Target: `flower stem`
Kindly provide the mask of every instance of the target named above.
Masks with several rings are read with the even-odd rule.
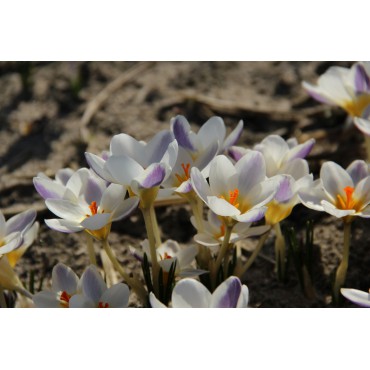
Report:
[[[135,279],[132,278],[126,273],[121,265],[118,261],[112,249],[111,248],[107,239],[102,240],[103,247],[113,265],[118,272],[123,278],[126,282],[135,292],[142,301],[144,303],[146,302],[147,294],[147,293],[145,289],[141,283]]]
[[[276,234],[275,245],[275,252],[276,264],[277,274],[280,281],[283,281],[285,276],[286,254],[286,249],[285,240],[283,235],[281,231],[280,223],[277,223],[273,226]]]
[[[365,143],[367,158],[367,162],[370,162],[370,136],[366,135],[364,135]]]
[[[87,251],[89,256],[90,264],[97,266],[97,264],[95,252],[93,244],[93,239],[91,235],[89,233],[85,232],[86,237],[86,241]]]
[[[157,258],[156,248],[159,246],[156,241],[156,237],[153,226],[156,221],[155,213],[153,203],[147,207],[140,207],[143,215],[148,237],[152,267],[152,277],[154,292],[155,296],[159,293],[158,291],[159,265]]]
[[[236,275],[240,278],[244,277],[243,276],[253,263],[256,258],[261,250],[267,239],[270,233],[270,228],[266,233],[261,236],[256,247],[249,258],[248,259],[246,263],[240,270],[235,272]]]
[[[0,288],[0,307],[3,308],[7,308],[7,305],[4,293],[4,291],[1,285]]]
[[[228,250],[229,243],[233,227],[233,225],[228,224],[230,225],[226,225],[225,229],[225,233],[224,237],[223,242],[219,251],[216,261],[212,267],[212,271],[211,272],[213,288],[214,289],[216,288],[217,280],[217,276],[223,259]]]
[[[348,267],[349,255],[350,246],[351,230],[351,222],[344,222],[343,241],[343,255],[342,260],[336,272],[336,274],[333,291],[333,296],[335,303],[338,303],[340,289],[343,285],[345,281]]]

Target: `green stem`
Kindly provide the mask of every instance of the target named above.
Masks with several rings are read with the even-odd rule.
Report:
[[[226,225],[225,229],[225,233],[223,241],[215,263],[212,267],[212,279],[213,289],[217,288],[216,287],[217,281],[217,276],[223,259],[228,250],[229,243],[233,227],[233,225]]]
[[[279,280],[283,280],[284,278],[285,273],[286,255],[286,249],[285,240],[283,235],[281,231],[280,223],[276,223],[274,226],[275,234],[276,232],[275,247],[275,253],[276,265],[277,273]]]
[[[123,278],[126,282],[135,292],[142,301],[144,303],[146,302],[147,294],[147,293],[145,289],[140,282],[132,278],[126,273],[114,254],[113,250],[111,248],[107,239],[106,239],[102,241],[103,247],[113,265],[118,272]]]
[[[0,288],[0,307],[3,308],[7,308],[7,305],[4,293],[4,291],[1,285]]]
[[[242,269],[236,272],[236,275],[241,278],[251,266],[260,252],[268,237],[271,229],[261,236],[256,247],[249,258],[248,259],[246,263],[242,268]]]
[[[155,213],[153,204],[148,207],[140,207],[143,215],[147,233],[149,243],[152,268],[152,277],[154,293],[157,297],[159,292],[158,289],[158,285],[159,271],[160,267],[157,258],[156,248],[159,246],[156,242],[156,236],[153,227],[154,225]]]
[[[97,266],[97,262],[94,248],[93,244],[93,240],[92,236],[89,233],[85,232],[86,237],[86,241],[87,251],[89,256],[90,264]]]
[[[336,272],[335,282],[334,284],[333,293],[335,302],[337,303],[339,299],[340,288],[343,286],[345,281],[348,267],[349,255],[350,246],[351,230],[351,222],[344,222],[343,246],[343,255],[342,260]]]
[[[370,136],[366,135],[364,135],[366,150],[367,158],[367,162],[369,162],[370,164]]]

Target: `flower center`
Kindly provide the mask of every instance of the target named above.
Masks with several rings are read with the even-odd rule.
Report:
[[[364,111],[368,106],[370,102],[370,95],[368,94],[364,94],[359,96],[355,99],[356,100],[346,102],[346,104],[344,104],[344,109],[352,116],[357,116],[361,117]]]
[[[101,302],[101,300],[98,304],[98,308],[109,308],[109,304],[107,303]]]
[[[239,194],[239,191],[236,187],[236,189],[229,191],[229,195],[228,198],[230,199],[227,199],[223,196],[221,194],[220,198],[225,200],[229,202],[232,205],[237,208],[239,208],[239,203],[237,202]]]
[[[337,208],[344,210],[355,209],[356,203],[355,199],[353,197],[354,188],[349,186],[348,186],[343,189],[346,195],[345,198],[341,195],[337,194]]]
[[[71,297],[71,295],[69,295],[66,291],[62,291],[60,296],[59,299],[62,306],[62,307],[67,308],[69,308],[69,301]]]
[[[185,164],[183,163],[182,162],[181,166],[183,170],[183,174],[180,174],[176,173],[175,175],[180,184],[188,180],[189,180],[190,176],[189,171],[190,173],[190,163]]]

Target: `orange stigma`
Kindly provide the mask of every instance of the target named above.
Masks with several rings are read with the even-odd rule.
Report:
[[[66,308],[70,307],[69,306],[69,301],[71,297],[71,295],[69,295],[66,291],[62,291],[60,296],[59,299],[61,301],[61,305]]]
[[[238,198],[239,194],[239,190],[237,188],[229,192],[229,200],[225,199],[225,197],[224,196],[220,196],[220,198],[226,200],[232,205],[237,208],[239,208],[239,203],[237,203]]]
[[[190,169],[190,163],[184,164],[183,162],[181,165],[184,174],[182,175],[176,173],[175,175],[180,184],[186,181],[190,178],[190,173],[189,175]]]
[[[346,196],[345,200],[344,197],[338,194],[337,197],[337,207],[343,210],[355,209],[355,203],[356,203],[353,197],[354,188],[349,186],[348,186],[343,189],[346,195]]]
[[[98,308],[109,308],[109,304],[107,303],[101,302],[101,300],[98,304]]]
[[[97,204],[94,200],[93,203],[92,201],[89,207],[90,210],[92,215],[96,215],[97,214],[98,206],[97,208]]]

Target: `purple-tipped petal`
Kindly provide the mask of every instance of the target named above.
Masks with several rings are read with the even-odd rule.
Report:
[[[45,220],[44,220],[46,225],[50,228],[57,231],[65,233],[70,233],[79,232],[85,229],[77,222],[70,221],[62,219],[47,219]]]
[[[303,82],[302,85],[303,87],[310,96],[315,100],[322,103],[326,104],[333,105],[333,102],[318,88],[312,85],[305,82]]]
[[[361,64],[356,63],[354,67],[355,69],[354,74],[354,78],[355,94],[358,95],[363,94],[361,93],[366,93],[370,92],[370,80],[364,68]]]
[[[52,271],[52,290],[55,292],[65,291],[67,293],[71,295],[77,291],[78,280],[79,281],[78,277],[71,268],[67,266],[62,263],[57,263],[59,264],[55,265]]]
[[[249,211],[243,214],[239,215],[231,216],[235,219],[240,222],[247,223],[256,222],[261,220],[264,216],[267,210],[267,207],[259,207],[261,208],[256,208]]]
[[[370,175],[369,166],[365,161],[361,160],[355,160],[348,166],[346,170],[350,175],[353,181],[355,186],[364,178]]]
[[[293,190],[294,180],[289,176],[281,176],[280,180],[279,181],[278,189],[275,196],[275,200],[278,202],[283,203],[289,201],[293,196],[294,195]]]
[[[241,293],[242,287],[240,280],[237,277],[231,276],[220,285],[215,291],[212,296],[211,307],[214,308],[236,308],[238,303],[239,298]]]
[[[233,146],[228,149],[227,154],[236,162],[237,162],[246,154],[248,150],[242,147],[234,146]]]
[[[145,170],[141,176],[135,179],[138,183],[141,188],[145,188],[147,189],[152,188],[161,184],[166,174],[166,172],[165,168],[162,164],[154,163]]]
[[[315,143],[315,139],[312,138],[305,142],[291,149],[288,154],[286,159],[290,161],[295,159],[298,158],[305,158],[311,151]]]
[[[60,184],[56,183],[51,180],[40,177],[35,177],[33,180],[34,186],[36,190],[43,199],[62,199],[64,191],[65,191],[64,187]]]
[[[99,184],[99,180],[92,177],[90,177],[87,182],[85,193],[85,199],[88,204],[91,204],[94,200],[98,205],[100,202],[103,194],[104,188]]]
[[[223,144],[222,151],[228,150],[228,148],[236,144],[236,143],[239,139],[241,135],[243,130],[244,124],[242,120],[241,119],[235,129],[231,132],[225,140]]]
[[[100,298],[107,288],[105,283],[103,279],[99,273],[96,267],[91,264],[84,272],[81,278],[81,285],[83,294],[89,299],[97,304]]]
[[[181,193],[188,193],[193,190],[193,188],[190,179],[189,180],[182,182],[180,186],[174,190],[176,191],[174,192]]]
[[[74,171],[70,168],[66,168],[58,170],[55,176],[55,179],[59,182],[65,186],[69,180],[72,175],[73,175],[75,171]]]
[[[172,129],[175,137],[179,145],[180,146],[191,151],[195,151],[196,149],[191,141],[189,136],[188,134],[191,130],[190,126],[188,122],[185,117],[179,115],[174,118],[174,119],[172,123]]]
[[[20,232],[24,232],[28,230],[32,225],[32,224],[35,220],[36,216],[36,211],[32,210],[28,210],[14,216],[7,221],[6,224],[6,233],[9,234],[19,231]]]

